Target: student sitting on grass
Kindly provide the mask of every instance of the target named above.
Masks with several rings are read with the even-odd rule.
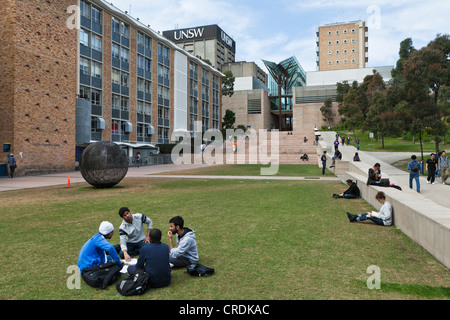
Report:
[[[194,230],[184,227],[184,221],[182,217],[177,216],[169,220],[170,227],[168,233],[170,252],[170,262],[172,266],[177,267],[185,267],[198,261],[198,253]],[[176,236],[176,241],[177,247],[174,246],[173,241],[173,237],[174,233]]]
[[[356,183],[351,180],[352,179],[348,179],[347,178],[346,183],[349,187],[347,190],[342,193],[338,194],[333,194],[333,197],[336,198],[343,198],[352,199],[360,197],[360,191]]]
[[[362,214],[354,215],[347,211],[347,216],[350,222],[357,222],[361,221],[370,220],[377,224],[377,225],[388,226],[392,225],[392,208],[391,204],[387,201],[383,192],[378,192],[375,197],[378,202],[382,204],[382,206],[379,212],[374,211]]]
[[[119,257],[114,246],[107,241],[112,238],[114,231],[113,225],[110,222],[104,221],[100,225],[99,232],[89,239],[83,246],[80,251],[78,261],[78,267],[81,273],[86,269],[99,266],[106,263],[111,261],[115,262],[118,266],[122,266],[122,262]]]

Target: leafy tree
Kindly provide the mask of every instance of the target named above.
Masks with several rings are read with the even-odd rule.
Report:
[[[236,120],[235,113],[236,112],[230,111],[232,110],[227,109],[223,118],[222,126],[226,129],[232,129],[234,126]]]
[[[320,109],[321,112],[323,117],[323,121],[328,122],[326,123],[331,123],[332,119],[333,119],[334,115],[332,111],[332,100],[331,98],[327,98],[324,103],[324,104]]]
[[[222,95],[231,97],[234,93],[234,86],[235,78],[232,72],[232,71],[229,70],[224,72],[225,77],[224,75],[222,82]]]

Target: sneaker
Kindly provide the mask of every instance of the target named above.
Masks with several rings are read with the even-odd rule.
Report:
[[[427,184],[430,184],[430,181],[427,180]]]
[[[349,222],[355,222],[357,218],[357,216],[352,214],[349,212],[347,212],[347,216],[349,220]]]
[[[432,185],[435,185],[435,182],[433,182]]]

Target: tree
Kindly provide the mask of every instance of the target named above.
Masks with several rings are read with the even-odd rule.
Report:
[[[234,86],[235,78],[233,75],[232,71],[229,70],[224,72],[225,77],[224,75],[222,82],[222,95],[231,97],[234,93]]]
[[[405,62],[410,56],[412,52],[416,51],[416,50],[413,45],[412,39],[411,38],[407,38],[400,43],[399,55],[399,59],[396,64],[396,67],[391,71],[391,75],[394,81],[395,82],[400,81],[403,77],[403,66]]]
[[[446,110],[445,104],[439,104],[439,95],[441,88],[450,85],[450,40],[449,35],[438,36],[425,47],[413,52],[405,62],[403,66],[403,72],[404,84],[407,90],[410,103],[415,103],[416,108],[426,105],[426,110],[417,113],[426,117],[420,121],[427,121],[426,125],[434,132],[435,136],[436,152],[439,152],[439,135],[445,135],[446,127],[443,121]],[[429,114],[422,114],[427,110]],[[430,103],[430,95],[431,97],[431,106]]]
[[[226,129],[232,129],[234,126],[236,120],[235,113],[232,111],[228,109],[227,109],[223,118],[222,126]]]
[[[330,124],[333,119],[334,115],[332,111],[332,100],[331,98],[327,98],[324,103],[324,104],[320,109],[321,112],[323,117],[323,121]]]

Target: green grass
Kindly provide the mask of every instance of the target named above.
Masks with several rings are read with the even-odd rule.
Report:
[[[261,168],[269,168],[269,166],[259,165],[248,165],[245,164],[241,165],[220,165],[207,167],[203,168],[184,170],[173,172],[164,173],[170,175],[194,175],[239,176],[257,176],[261,175]],[[274,176],[299,177],[307,177],[322,176],[322,168],[317,166],[317,164],[300,165],[294,164],[280,164],[277,172]],[[335,175],[331,172],[327,170],[325,176],[330,177]]]
[[[355,200],[333,199],[330,194],[345,190],[345,185],[338,182],[310,181],[275,181],[195,179],[178,180],[168,177],[167,179],[135,178],[124,179],[119,186],[111,189],[94,189],[84,183],[73,184],[71,188],[54,187],[1,192],[2,212],[0,223],[2,262],[0,266],[0,299],[72,299],[95,300],[186,299],[190,300],[217,299],[285,300],[312,299],[450,299],[450,272],[395,227],[381,227],[370,223],[348,223],[346,211],[357,213],[373,209],[362,199]],[[69,290],[66,285],[70,275],[67,271],[68,266],[76,265],[80,248],[96,232],[101,221],[110,220],[117,229],[111,243],[119,243],[118,228],[121,221],[117,210],[122,206],[128,206],[132,211],[144,213],[152,219],[154,227],[163,230],[163,242],[167,243],[168,220],[177,214],[184,217],[186,226],[195,229],[201,263],[216,269],[215,274],[209,278],[190,277],[183,269],[173,269],[171,286],[158,289],[151,289],[142,296],[126,298],[119,296],[113,285],[107,290],[99,290],[89,287],[81,280],[81,289]],[[369,290],[365,284],[369,276],[366,271],[372,264],[381,268],[381,290]]]
[[[365,151],[380,151],[405,152],[420,153],[420,144],[417,138],[413,143],[413,140],[402,139],[401,137],[384,137],[384,148],[382,148],[382,143],[381,136],[379,140],[374,139],[370,140],[368,132],[363,133],[359,130],[356,130],[356,135],[360,140],[360,150]],[[435,150],[435,144],[434,140],[430,140],[426,141],[423,141],[423,151],[427,153],[434,152]],[[355,140],[353,136],[353,132],[340,130],[338,134],[345,136],[345,137],[350,136],[351,138],[351,145],[356,146]],[[440,145],[440,151],[450,147],[448,145],[444,145],[441,141]],[[450,135],[448,135],[446,141],[450,141]]]

